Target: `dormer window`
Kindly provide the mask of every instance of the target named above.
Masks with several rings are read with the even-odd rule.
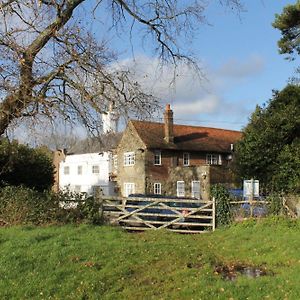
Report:
[[[189,166],[190,164],[190,154],[188,153],[183,153],[183,166]]]
[[[161,151],[157,151],[159,150],[155,151],[154,152],[154,165],[161,165]]]

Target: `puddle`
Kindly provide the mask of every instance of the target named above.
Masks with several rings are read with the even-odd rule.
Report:
[[[215,274],[220,274],[224,280],[235,281],[237,277],[237,276],[241,275],[245,276],[249,278],[257,278],[263,276],[270,275],[274,275],[273,272],[267,270],[265,267],[261,266],[254,266],[242,264],[233,264],[229,265],[217,265],[214,270]]]

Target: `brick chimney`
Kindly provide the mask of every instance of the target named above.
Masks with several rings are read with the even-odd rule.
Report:
[[[166,104],[166,109],[164,113],[164,138],[167,143],[174,143],[173,126],[173,112],[170,107],[170,104]]]

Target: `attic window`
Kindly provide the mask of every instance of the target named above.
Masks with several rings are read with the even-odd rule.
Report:
[[[222,165],[222,156],[219,154],[207,154],[206,157],[206,163],[210,165]]]
[[[125,153],[124,154],[124,166],[131,166],[135,164],[135,153],[133,152],[127,152]]]

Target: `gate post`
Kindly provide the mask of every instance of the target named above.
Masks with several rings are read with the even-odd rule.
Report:
[[[216,216],[216,212],[215,214],[216,208],[216,204],[215,197],[213,197],[212,202],[212,230],[215,231],[216,223],[216,219],[215,221]]]
[[[95,199],[96,201],[99,205],[99,215],[101,222],[102,224],[104,220],[103,217],[104,212],[103,203],[103,196],[102,189],[99,187],[97,187],[95,193]]]

